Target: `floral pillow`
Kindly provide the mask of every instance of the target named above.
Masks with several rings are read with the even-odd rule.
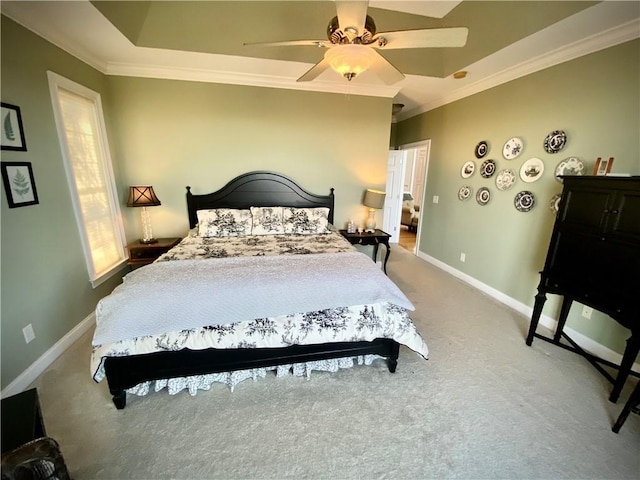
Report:
[[[285,233],[306,234],[320,234],[329,233],[328,220],[329,208],[325,207],[307,208],[301,208],[285,207],[283,216],[284,228]]]
[[[252,223],[252,235],[284,234],[283,215],[283,207],[251,207]]]
[[[248,209],[230,209],[220,208],[222,209],[202,210],[197,210],[198,224],[198,237],[222,237],[233,236],[250,235],[252,223],[251,211]]]

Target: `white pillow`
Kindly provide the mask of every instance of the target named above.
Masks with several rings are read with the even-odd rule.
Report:
[[[252,235],[285,234],[283,222],[283,207],[251,207],[252,223]]]
[[[250,209],[233,209],[219,208],[221,209],[201,210],[197,210],[198,224],[198,237],[220,237],[233,236],[250,235],[252,222],[251,213]]]
[[[283,221],[285,233],[306,234],[322,234],[329,233],[328,220],[329,208],[325,207],[305,208],[284,207]]]

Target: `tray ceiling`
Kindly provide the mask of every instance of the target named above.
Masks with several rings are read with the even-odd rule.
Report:
[[[640,2],[541,1],[537,2],[427,1],[370,1],[368,14],[374,18],[379,31],[465,26],[469,28],[467,44],[461,48],[431,48],[385,51],[380,53],[407,76],[397,84],[388,87],[367,71],[349,83],[330,69],[313,82],[296,83],[297,78],[322,58],[324,50],[309,46],[279,47],[244,46],[243,43],[326,38],[326,26],[336,12],[333,1],[266,1],[151,1],[1,2],[2,13],[107,74],[180,79],[383,96],[407,105],[398,118],[404,118],[532,72],[640,36]],[[462,80],[453,80],[452,73],[465,69],[469,74]]]

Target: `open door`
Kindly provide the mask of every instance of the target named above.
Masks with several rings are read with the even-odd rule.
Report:
[[[391,151],[390,153],[388,169],[387,188],[389,189],[389,183],[399,181],[399,202],[391,204],[397,209],[397,214],[393,217],[394,225],[384,226],[390,230],[384,230],[393,235],[391,239],[395,238],[394,242],[399,242],[400,238],[400,223],[402,211],[402,193],[407,192],[412,194],[415,203],[420,206],[420,210],[417,230],[416,235],[416,248],[415,252],[417,255],[417,246],[419,245],[426,202],[425,193],[428,171],[428,167],[430,152],[430,140],[424,141],[402,146],[394,152],[400,152],[401,164],[401,168],[397,168],[392,172]],[[400,179],[391,180],[392,173],[394,176],[401,175]]]
[[[401,216],[405,157],[405,152],[398,150],[390,150],[388,158],[386,193],[384,211],[383,230],[391,235],[390,243],[398,243],[399,239],[399,232]]]

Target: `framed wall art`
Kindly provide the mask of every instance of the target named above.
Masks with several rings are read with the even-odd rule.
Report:
[[[13,105],[1,102],[0,104],[1,108],[0,119],[0,146],[2,150],[26,151],[27,150],[20,109],[18,106]]]
[[[614,158],[610,157],[609,159],[604,159],[598,156],[594,169],[593,174],[597,176],[601,176],[606,175],[610,173]]]
[[[30,162],[1,162],[2,177],[9,208],[14,208],[37,204],[39,203],[32,167]]]

